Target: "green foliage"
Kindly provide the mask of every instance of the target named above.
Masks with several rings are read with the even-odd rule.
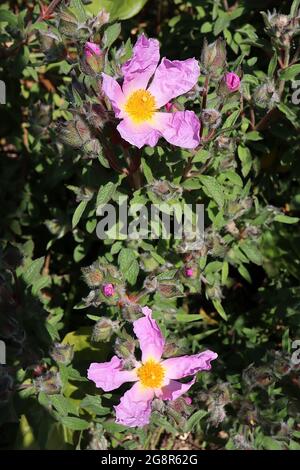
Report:
[[[183,432],[189,448],[299,450],[299,367],[291,361],[293,340],[299,339],[300,272],[299,261],[300,164],[299,107],[293,98],[300,73],[298,0],[268,2],[282,14],[261,12],[261,2],[184,1],[72,1],[41,17],[38,4],[31,11],[24,0],[19,0],[13,9],[5,1],[0,10],[0,79],[6,83],[7,105],[0,105],[1,204],[0,299],[0,335],[7,346],[7,366],[0,366],[0,429],[5,429],[0,448],[53,449],[135,449],[178,448]],[[195,89],[171,102],[178,109],[193,109],[201,120],[201,145],[195,150],[180,149],[160,140],[157,146],[139,150],[120,139],[111,107],[101,92],[101,72],[121,78],[121,67],[131,56],[133,43],[144,28],[148,37],[159,37],[162,55],[172,59],[198,58],[202,74]],[[170,356],[196,353],[207,348],[219,353],[210,373],[200,374],[191,392],[192,404],[181,398],[173,402],[154,402],[151,424],[142,429],[129,429],[114,422],[114,406],[118,403],[123,390],[105,393],[85,378],[90,363],[108,361],[115,353],[127,360],[138,346],[131,327],[144,305],[150,306],[165,336]],[[116,222],[105,240],[99,240],[95,230],[100,219],[99,208],[127,197],[131,211],[128,222],[136,222],[135,203],[147,208],[152,204],[163,203],[166,215],[178,204],[205,204],[204,244],[171,238],[129,239]],[[223,77],[226,71],[235,71],[242,79],[240,91],[225,94]],[[104,55],[90,65],[83,54],[85,41],[97,42]],[[115,286],[112,295],[104,295],[107,283]],[[186,276],[186,268],[192,268],[192,276]],[[154,228],[164,230],[161,221]]]

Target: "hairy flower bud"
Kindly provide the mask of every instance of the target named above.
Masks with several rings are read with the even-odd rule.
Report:
[[[274,107],[275,104],[280,102],[280,98],[275,86],[275,84],[273,80],[268,80],[267,82],[261,85],[254,90],[253,99],[253,100],[256,104],[262,108],[266,108],[270,109]]]
[[[93,329],[92,336],[92,338],[91,338],[93,342],[109,342],[113,334],[119,327],[119,322],[110,320],[109,318],[103,317],[96,323]]]
[[[212,129],[216,129],[220,125],[221,121],[221,115],[217,110],[213,109],[203,109],[201,115],[201,119],[204,125]]]
[[[97,287],[99,287],[102,283],[104,279],[104,274],[103,272],[96,263],[92,265],[91,266],[82,268],[82,271],[84,278],[85,281],[90,288]]]
[[[99,28],[104,25],[108,23],[110,19],[110,13],[105,10],[106,9],[101,9],[97,16],[96,17],[93,26],[95,28]]]
[[[62,8],[58,16],[58,28],[60,32],[60,33],[69,38],[71,38],[75,37],[78,30],[78,21],[75,15],[71,10],[67,8]]]
[[[203,66],[206,73],[210,72],[214,75],[218,74],[218,69],[222,69],[225,65],[226,61],[226,42],[222,39],[218,38],[214,43],[208,44],[206,39],[205,39],[202,51],[201,58],[201,62]]]
[[[58,371],[49,371],[44,374],[38,377],[34,380],[34,385],[36,389],[37,392],[43,392],[47,394],[48,395],[56,394],[60,392],[62,385],[60,375]]]
[[[148,185],[149,190],[153,193],[161,200],[166,201],[171,199],[180,197],[182,193],[182,188],[179,186],[173,184],[166,180],[155,180],[154,182]]]
[[[156,278],[157,277],[149,276],[145,278],[143,286],[148,292],[152,292],[156,291],[158,284],[158,282]]]
[[[164,351],[163,356],[165,358],[167,358],[181,355],[182,353],[182,351],[179,345],[178,346],[178,341],[174,340],[172,341],[170,341],[166,342]]]
[[[134,355],[136,342],[133,338],[129,338],[125,340],[121,338],[117,338],[115,344],[114,350],[118,357],[122,359],[128,359],[135,356]]]
[[[268,13],[262,12],[261,13],[263,17],[266,29],[266,31],[275,43],[282,46],[289,46],[294,35],[299,34],[300,16],[297,12],[295,16],[280,14],[275,9],[272,13],[268,11]]]
[[[82,148],[91,138],[91,133],[89,127],[79,115],[75,115],[75,119],[64,122],[59,123],[57,129],[58,135],[58,139],[63,143],[75,148]]]
[[[72,360],[74,355],[74,346],[69,344],[54,343],[54,344],[50,352],[50,356],[58,363],[67,364],[71,363]]]
[[[81,65],[84,72],[88,74],[100,74],[103,69],[104,59],[104,54],[99,45],[95,43],[91,42],[86,42],[84,48],[84,58],[81,62]]]

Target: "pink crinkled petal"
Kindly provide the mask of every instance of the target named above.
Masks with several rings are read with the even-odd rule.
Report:
[[[155,39],[147,39],[143,33],[138,39],[133,49],[133,57],[122,66],[122,71],[124,78],[123,87],[123,91],[126,96],[133,91],[139,89],[146,89],[148,83],[156,68],[160,58],[159,51],[159,42]]]
[[[188,391],[196,381],[196,380],[195,376],[190,382],[183,384],[179,382],[174,380],[170,380],[169,384],[163,387],[157,397],[163,400],[175,400]]]
[[[157,68],[152,82],[149,87],[149,91],[154,95],[156,102],[158,108],[162,107],[172,99],[186,93],[194,87],[197,83],[200,72],[198,61],[194,58],[181,61],[177,60],[171,61],[165,58],[163,58],[160,64]]]
[[[94,381],[97,387],[102,389],[107,392],[115,389],[119,387],[124,383],[129,382],[133,382],[139,380],[134,370],[130,371],[122,370],[123,365],[123,361],[116,356],[114,356],[109,362],[101,363],[91,363],[87,375],[89,380]]]
[[[139,383],[134,384],[132,388],[125,393],[121,400],[119,405],[115,406],[116,416],[116,422],[130,427],[142,427],[148,424],[150,420],[151,412],[151,402],[154,397],[154,393],[152,389],[146,389]]]
[[[195,355],[189,355],[166,359],[167,360],[162,361],[162,365],[166,370],[166,376],[170,379],[178,379],[189,376],[194,375],[200,371],[206,371],[211,369],[211,365],[210,362],[218,357],[218,355],[210,350],[207,350],[203,352]]]
[[[184,148],[194,148],[198,146],[200,142],[200,121],[193,111],[185,110],[187,111],[180,111],[172,113],[156,113],[156,117],[154,126],[159,130],[164,138],[171,144]]]
[[[123,139],[139,148],[143,147],[144,145],[148,145],[154,147],[157,143],[161,133],[146,123],[138,124],[134,124],[128,119],[123,119],[117,127],[117,129]]]
[[[115,113],[115,116],[121,118],[123,115],[122,108],[125,103],[125,99],[124,95],[120,86],[116,80],[110,76],[102,72],[102,89],[105,94],[111,102],[113,109]]]
[[[137,320],[133,323],[134,327],[134,332],[139,340],[142,353],[142,362],[144,362],[151,358],[152,359],[159,361],[162,355],[165,343],[164,338],[156,322],[152,317],[152,310],[147,307],[143,308],[144,317]]]

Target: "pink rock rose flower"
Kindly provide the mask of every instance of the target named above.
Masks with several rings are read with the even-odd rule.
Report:
[[[151,414],[151,402],[156,397],[163,400],[175,400],[188,391],[195,382],[197,372],[211,370],[210,362],[217,358],[217,354],[209,350],[193,355],[189,355],[162,360],[165,342],[157,323],[152,317],[152,310],[145,306],[142,311],[145,316],[133,322],[134,332],[139,341],[142,354],[141,362],[136,361],[135,368],[131,370],[124,369],[124,362],[115,355],[108,363],[92,363],[88,370],[88,378],[95,382],[96,386],[108,392],[119,387],[126,382],[134,382],[133,386],[122,397],[119,404],[115,406],[116,416],[116,422],[131,427],[142,427],[149,423]],[[182,383],[177,380],[189,376],[193,376],[192,380],[186,383]]]
[[[114,78],[102,72],[103,81],[102,90],[110,101],[116,116],[122,121],[116,126],[122,138],[128,142],[140,148],[146,145],[154,147],[162,136],[171,144],[186,148],[196,148],[200,141],[199,133],[200,129],[200,122],[194,112],[188,110],[171,113],[158,111],[171,100],[189,91],[197,83],[200,72],[198,62],[193,58],[181,61],[177,60],[171,61],[163,57],[160,63],[159,42],[155,39],[149,39],[141,35],[134,46],[132,58],[122,66],[123,82],[122,87]]]
[[[238,90],[240,87],[240,78],[233,72],[227,72],[225,76],[225,81],[227,88],[230,92],[234,92]]]

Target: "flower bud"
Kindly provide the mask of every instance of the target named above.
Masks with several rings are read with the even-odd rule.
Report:
[[[61,142],[70,146],[74,148],[82,148],[85,143],[89,141],[91,137],[91,133],[89,128],[82,118],[78,115],[76,115],[73,120],[68,121],[59,123],[57,130],[58,134],[58,138]]]
[[[241,450],[253,450],[253,446],[251,444],[245,436],[241,434],[237,434],[232,438],[233,440],[233,442],[236,449]]]
[[[75,37],[78,30],[78,21],[75,15],[71,10],[67,8],[63,8],[60,12],[58,16],[58,28],[60,32],[60,33],[69,38]]]
[[[113,296],[115,292],[115,288],[114,288],[113,284],[109,283],[104,285],[103,284],[102,290],[103,294],[107,297],[111,297]]]
[[[36,389],[37,392],[43,392],[47,394],[47,395],[51,395],[59,393],[61,389],[62,385],[60,375],[58,371],[49,371],[43,375],[40,376],[34,380],[34,385]]]
[[[187,278],[193,277],[194,273],[194,272],[193,268],[189,267],[185,267],[184,269],[184,273],[186,277],[189,277]]]
[[[204,125],[212,129],[216,129],[220,125],[221,121],[221,115],[217,110],[213,109],[203,109],[201,115],[201,119]]]
[[[143,287],[149,292],[153,292],[156,291],[158,283],[156,277],[149,276],[145,279]]]
[[[201,57],[201,61],[206,73],[209,72],[215,74],[217,73],[218,69],[222,69],[225,65],[226,59],[226,42],[222,39],[218,38],[216,41],[210,44],[207,43],[207,40],[204,41]]]
[[[181,196],[182,192],[182,188],[173,184],[166,180],[155,180],[154,182],[148,185],[149,190],[153,193],[160,199],[164,201],[166,201],[175,197],[177,197]]]
[[[273,80],[268,80],[267,82],[261,85],[254,90],[253,99],[253,100],[256,104],[262,108],[266,108],[271,109],[273,108],[275,104],[280,102],[280,99]]]
[[[205,290],[207,298],[220,301],[222,298],[223,297],[221,287],[217,285],[213,286],[209,286],[207,285]]]
[[[136,341],[132,338],[124,340],[120,338],[117,338],[115,344],[115,352],[117,356],[121,359],[128,359],[134,356],[135,348]]]
[[[66,365],[70,363],[71,363],[72,360],[74,355],[74,346],[69,344],[54,343],[54,344],[50,352],[50,356],[58,363],[61,363]]]
[[[90,288],[99,287],[103,281],[104,279],[104,275],[102,270],[95,264],[91,265],[92,266],[82,268],[82,271],[84,279],[87,284]]]
[[[237,91],[240,87],[240,79],[238,75],[233,72],[229,72],[225,74],[224,79],[226,85],[228,90],[231,92],[233,92]]]
[[[84,47],[84,57],[85,61],[89,68],[90,68],[90,72],[93,72],[97,74],[101,73],[103,67],[104,55],[101,49],[98,44],[91,42],[86,42],[85,46]],[[89,71],[85,67],[84,71],[88,73]]]
[[[170,341],[166,342],[163,354],[164,359],[165,358],[170,358],[176,356],[181,355],[182,352],[180,346],[178,345],[178,341],[172,340],[174,341]]]
[[[109,21],[110,17],[110,13],[108,12],[104,9],[102,9],[98,14],[95,19],[93,26],[95,28],[99,28],[105,24],[107,24]]]
[[[113,321],[108,318],[103,317],[96,323],[93,329],[91,340],[94,342],[109,342],[114,332],[118,329],[119,325],[119,322],[115,321]]]
[[[168,282],[164,281],[164,282],[158,284],[158,291],[162,296],[167,298],[180,297],[184,296],[183,289],[182,285],[179,283],[175,281],[170,281]]]

